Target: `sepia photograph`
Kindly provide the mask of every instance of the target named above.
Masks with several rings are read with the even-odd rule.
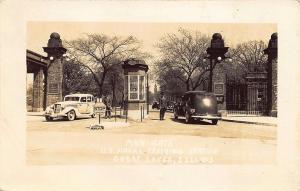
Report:
[[[26,54],[27,74],[26,78],[27,90],[26,98],[27,112],[27,143],[26,148],[27,164],[38,165],[77,164],[250,164],[274,164],[276,155],[277,107],[277,25],[272,23],[257,24],[231,23],[122,23],[64,22],[27,22],[27,47]]]

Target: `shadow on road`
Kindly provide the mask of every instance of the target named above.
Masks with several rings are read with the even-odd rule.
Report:
[[[191,123],[188,124],[203,125],[212,125],[212,124],[206,121],[204,121],[192,120]],[[170,118],[172,121],[184,124],[186,124],[184,119],[180,119]]]
[[[66,119],[54,119],[51,121],[46,121],[45,118],[42,122],[52,123],[59,122],[70,122],[68,123],[76,121],[91,120],[92,119],[97,120],[94,118],[78,118],[72,121],[70,121]]]

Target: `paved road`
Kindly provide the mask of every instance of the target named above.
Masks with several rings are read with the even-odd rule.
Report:
[[[93,123],[97,122],[97,119],[83,119],[72,121],[60,121],[46,122],[42,116],[28,116],[27,120],[27,164],[118,164],[122,163],[129,164],[155,164],[159,163],[164,164],[269,164],[275,162],[276,150],[276,127],[245,124],[219,121],[218,125],[211,125],[210,122],[203,121],[185,125],[184,120],[174,120],[171,113],[166,113],[165,121],[158,120],[158,112],[150,112],[149,118],[144,120],[142,123],[138,121],[130,121],[128,126],[124,126],[125,119],[116,119],[120,127],[111,127],[114,123],[114,119],[107,119],[101,120],[110,127],[103,130],[90,130],[88,127]]]

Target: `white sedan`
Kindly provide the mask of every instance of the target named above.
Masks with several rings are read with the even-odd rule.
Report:
[[[94,104],[95,106],[95,99],[93,95],[89,94],[72,94],[64,97],[64,101],[55,103],[50,106],[46,108],[45,114],[45,118],[47,121],[51,121],[56,118],[65,118],[70,121],[71,121],[77,118],[95,117]]]

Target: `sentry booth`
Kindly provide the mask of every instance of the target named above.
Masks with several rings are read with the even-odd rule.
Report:
[[[124,94],[125,108],[125,112],[127,112],[128,117],[134,119],[139,119],[147,117],[147,87],[146,89],[147,83],[147,76],[148,66],[145,62],[144,60],[129,59],[131,60],[125,60],[123,66],[125,78],[124,83]]]

